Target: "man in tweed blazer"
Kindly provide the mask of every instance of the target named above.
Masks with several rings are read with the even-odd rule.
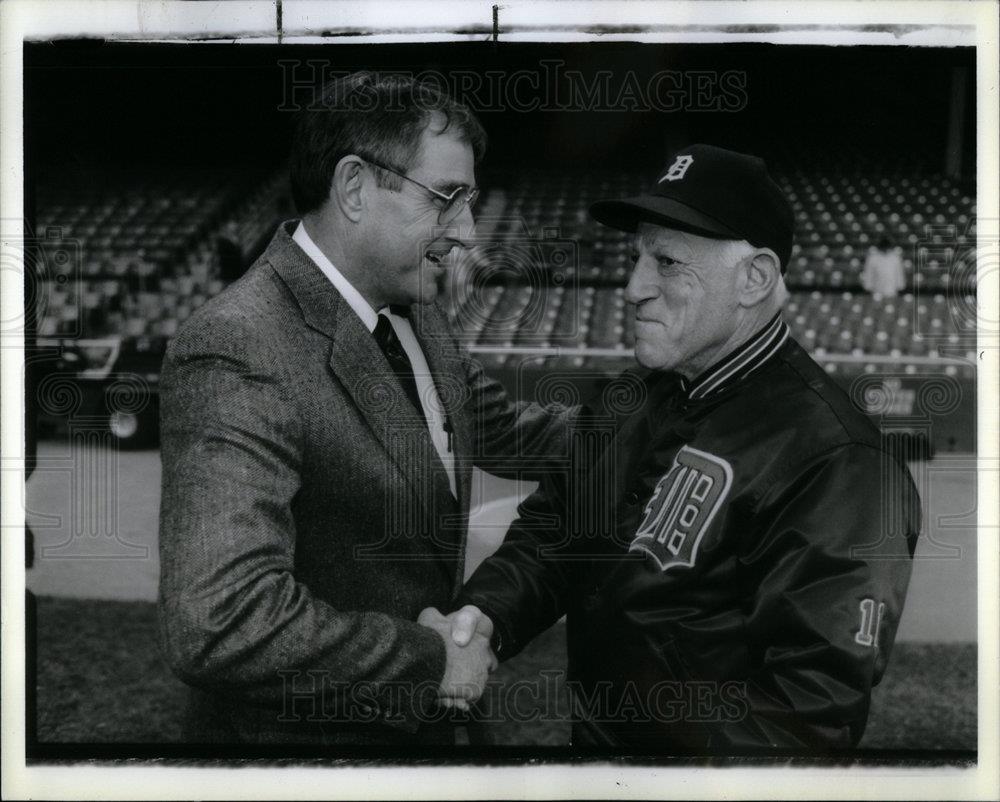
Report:
[[[160,625],[163,650],[174,671],[194,689],[187,738],[200,742],[401,744],[454,742],[453,729],[442,722],[438,698],[475,699],[495,661],[485,636],[464,649],[452,643],[446,622],[415,622],[421,609],[446,607],[456,596],[463,574],[472,464],[485,464],[495,473],[532,477],[565,458],[569,413],[511,401],[457,343],[435,301],[450,251],[469,235],[475,188],[474,166],[485,145],[483,129],[465,108],[419,83],[358,73],[330,87],[320,108],[304,112],[296,133],[291,168],[293,194],[303,220],[282,224],[265,252],[243,278],[192,316],[168,348],[161,380],[162,462]],[[407,353],[415,388],[399,365],[399,348]]]

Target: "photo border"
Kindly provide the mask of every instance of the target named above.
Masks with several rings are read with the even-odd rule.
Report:
[[[0,115],[3,239],[20,238],[22,198],[22,39],[97,37],[125,41],[215,41],[223,44],[454,41],[602,41],[706,42],[745,41],[797,44],[940,46],[974,45],[977,49],[977,206],[979,220],[1000,220],[997,151],[997,5],[993,2],[630,2],[544,2],[503,4],[449,0],[433,4],[324,2],[286,0],[220,3],[9,0],[0,4],[3,88]],[[3,796],[43,798],[377,798],[381,797],[438,798],[730,798],[992,798],[998,791],[998,635],[997,470],[979,470],[978,629],[978,762],[975,767],[867,766],[820,768],[789,764],[772,768],[729,766],[724,772],[688,767],[577,763],[567,770],[549,765],[480,768],[458,767],[307,766],[208,768],[156,765],[24,766],[24,491],[23,340],[6,336],[0,354],[3,387],[2,452]],[[998,343],[980,332],[978,382],[979,465],[998,465]],[[3,321],[21,315],[24,278],[4,272],[0,289]],[[978,298],[981,312],[997,320],[997,274],[980,276]],[[980,232],[981,246],[996,256],[998,231]]]

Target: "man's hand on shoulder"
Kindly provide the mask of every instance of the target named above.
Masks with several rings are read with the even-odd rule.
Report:
[[[417,622],[438,632],[445,644],[446,650],[446,667],[439,691],[439,701],[442,705],[467,710],[470,702],[474,702],[481,696],[490,673],[496,669],[498,662],[490,647],[490,640],[493,630],[493,622],[476,607],[468,606],[445,617],[436,608],[427,608],[420,613]]]

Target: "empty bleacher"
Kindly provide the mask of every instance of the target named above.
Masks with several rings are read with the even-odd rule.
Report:
[[[784,315],[796,338],[832,373],[849,377],[878,371],[917,376],[934,372],[974,379],[976,306],[973,193],[948,179],[895,164],[880,172],[869,165],[863,171],[834,168],[774,170],[796,210],[796,239],[786,279],[791,292]],[[279,220],[293,215],[283,170],[167,178],[158,183],[129,181],[39,193],[38,227],[43,255],[37,262],[38,337],[56,340],[113,339],[121,363],[154,379],[166,343],[187,317],[241,272],[264,244]],[[500,373],[557,367],[589,374],[615,372],[632,364],[635,325],[623,292],[632,266],[630,236],[592,222],[587,211],[592,201],[642,192],[650,175],[643,171],[590,170],[584,173],[532,169],[484,175],[484,194],[477,211],[476,245],[461,257],[469,261],[471,284],[449,301],[451,315],[466,344],[489,368]],[[858,281],[868,248],[886,233],[903,249],[907,286],[901,296],[884,298],[863,291]]]
[[[837,364],[883,364],[895,362],[915,373],[946,365],[957,371],[974,360],[976,298],[973,249],[975,203],[970,193],[944,177],[858,174],[778,171],[778,176],[796,212],[796,240],[786,280],[792,293],[785,314],[798,340],[835,371]],[[453,315],[474,350],[490,354],[492,364],[505,363],[504,349],[574,349],[573,361],[627,355],[633,344],[631,319],[623,294],[631,267],[632,237],[590,221],[586,210],[594,200],[642,192],[648,175],[592,172],[582,176],[533,171],[486,194],[478,217],[483,244],[472,258],[484,277],[482,289],[465,297]],[[908,291],[893,299],[866,294],[859,281],[867,249],[886,233],[903,248]]]
[[[194,309],[222,290],[225,283],[220,270],[220,240],[231,244],[245,260],[261,238],[266,236],[285,195],[281,171],[266,176],[224,173],[169,177],[139,183],[124,176],[112,176],[98,187],[78,186],[43,187],[39,194],[37,225],[39,253],[35,263],[37,331],[39,338],[153,338],[160,350]]]

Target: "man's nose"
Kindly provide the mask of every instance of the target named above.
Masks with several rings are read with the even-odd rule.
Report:
[[[655,287],[649,280],[647,271],[644,264],[644,260],[641,256],[635,263],[624,293],[626,302],[637,305],[655,296]]]
[[[458,215],[445,225],[439,226],[434,229],[434,239],[438,241],[446,241],[462,248],[472,247],[475,222],[469,207],[465,205]]]
[[[475,220],[470,206],[467,203],[462,205],[460,213],[451,224],[451,226],[457,228],[457,234],[452,237],[459,244],[465,247],[469,245],[473,235],[475,224]]]

